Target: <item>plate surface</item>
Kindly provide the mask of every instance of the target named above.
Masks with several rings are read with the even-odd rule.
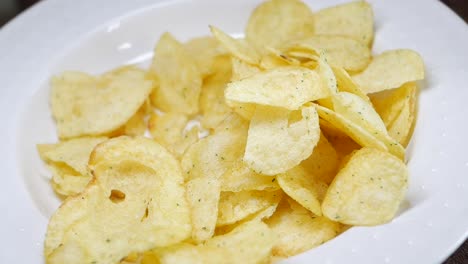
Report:
[[[59,204],[48,184],[48,172],[44,169],[35,149],[35,143],[56,142],[56,134],[48,104],[48,77],[64,70],[77,70],[99,73],[121,64],[130,63],[146,64],[151,57],[153,47],[162,32],[169,31],[181,40],[209,33],[207,25],[211,23],[232,34],[241,34],[249,15],[259,1],[244,0],[232,1],[200,0],[196,1],[114,0],[48,0],[40,3],[18,17],[0,31],[0,99],[1,140],[0,165],[2,176],[0,198],[0,208],[3,214],[0,220],[0,263],[43,263],[42,246],[48,218]],[[376,227],[353,228],[337,238],[315,249],[284,261],[290,263],[437,263],[445,259],[468,236],[468,144],[467,103],[468,93],[466,77],[468,73],[468,27],[464,22],[438,1],[376,1],[370,1],[374,8],[376,24],[375,54],[387,49],[408,48],[418,51],[424,59],[427,67],[427,77],[420,95],[417,124],[409,150],[410,186],[407,198],[398,217],[388,224]],[[344,2],[340,0],[329,1],[307,0],[314,10]]]

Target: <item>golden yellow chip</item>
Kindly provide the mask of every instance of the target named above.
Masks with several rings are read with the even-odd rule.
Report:
[[[148,123],[148,127],[151,135],[156,141],[170,151],[174,153],[181,154],[176,151],[177,146],[182,140],[184,135],[184,129],[188,121],[188,117],[186,115],[178,113],[171,112],[169,113],[159,115],[155,113],[151,115]]]
[[[149,101],[148,99],[140,108],[127,122],[127,123],[118,129],[108,134],[106,136],[113,137],[125,135],[132,136],[143,136],[146,130],[147,126],[145,119],[147,114],[150,110],[150,106],[148,105]]]
[[[408,82],[416,81],[424,79],[424,63],[420,55],[414,51],[406,49],[399,49],[384,52],[374,58],[365,70],[358,74],[353,76],[354,81],[358,84],[365,93],[373,93],[390,89],[397,88]]]
[[[297,166],[284,173],[277,175],[277,179],[279,184],[283,191],[300,204],[314,214],[318,216],[322,215],[318,192],[319,186],[318,180],[312,174],[308,173],[305,169],[300,166]]]
[[[370,98],[375,109],[381,117],[387,127],[388,128],[395,120],[399,114],[402,110],[406,102],[411,99],[415,99],[417,88],[417,84],[414,82],[410,82],[396,89],[382,91],[377,93],[371,94]]]
[[[56,120],[59,137],[63,139],[82,136],[98,135],[102,135],[113,131],[124,125],[138,110],[143,104],[152,90],[152,81],[146,78],[145,72],[134,67],[125,67],[100,76],[92,76],[84,73],[76,72],[66,72],[58,76],[52,78],[51,105],[53,117]]]
[[[233,102],[240,103],[251,103],[269,106],[282,107],[291,110],[298,110],[305,102],[316,100],[328,96],[328,94],[323,94],[320,86],[319,75],[315,72],[306,68],[289,66],[291,67],[282,67],[256,74],[250,77],[234,82],[229,83],[225,91],[225,95],[227,103]]]
[[[260,221],[251,221],[237,227],[229,233],[215,237],[202,244],[196,246],[189,244],[180,244],[167,248],[154,250],[159,257],[159,263],[164,264],[195,263],[203,264],[236,263],[268,263],[269,261],[272,248],[276,240],[275,234],[269,229],[267,225]]]
[[[217,129],[214,134],[200,140],[189,148],[182,157],[181,164],[187,183],[187,198],[191,208],[192,218],[192,239],[197,242],[205,241],[211,237],[214,233],[218,212],[217,208],[219,200],[220,190],[220,178],[242,155],[244,151],[247,128],[246,123],[238,118],[232,117],[221,124],[222,128]]]
[[[416,112],[416,99],[417,87],[416,83],[408,83],[397,89],[382,92],[375,95],[372,100],[377,110],[384,120],[387,126],[388,132],[390,136],[406,147],[410,139],[415,120]]]
[[[200,111],[202,115],[201,123],[204,128],[211,129],[216,128],[219,123],[224,120],[231,111],[230,107],[226,105],[224,95],[225,88],[231,77],[231,58],[228,56],[220,56],[212,63],[217,66],[212,75],[204,79],[200,99]]]
[[[106,137],[84,137],[61,142],[54,144],[39,144],[37,147],[41,158],[46,162],[53,173],[52,178],[52,185],[57,193],[67,196],[76,194],[84,190],[84,189],[92,177],[88,170],[87,166],[90,155],[96,145],[106,140]]]
[[[337,67],[333,67],[333,72],[337,82],[337,87],[340,92],[348,92],[356,95],[360,97],[367,102],[371,101],[370,100],[369,98],[354,81],[348,73],[342,68]]]
[[[327,63],[334,67],[340,67],[350,71],[359,71],[365,69],[371,60],[371,53],[369,48],[362,43],[349,37],[334,35],[315,35],[306,39],[299,40],[295,40],[285,46],[285,51],[292,51],[296,50],[303,51],[307,51],[311,53],[311,55],[318,52],[323,55]]]
[[[158,77],[159,85],[151,96],[152,103],[163,111],[168,112],[177,112],[190,115],[198,112],[198,103],[202,82],[202,76],[197,66],[196,62],[185,48],[184,45],[179,42],[169,33],[164,33],[159,40],[155,48],[153,61],[149,71]]]
[[[287,257],[295,255],[316,247],[333,238],[340,232],[341,226],[339,223],[331,221],[325,217],[318,217],[313,215],[307,210],[301,206],[290,202],[294,205],[290,206],[288,202],[282,202],[273,216],[265,221],[268,225],[278,237],[277,243],[275,243],[273,250],[273,255],[276,256]]]
[[[263,191],[272,191],[277,190],[280,188],[275,178],[274,178],[256,173],[246,166],[242,160],[239,160],[232,165],[221,177],[221,191],[227,191],[234,192],[258,190]]]
[[[220,131],[200,140],[191,146],[189,148],[182,157],[181,164],[183,170],[186,178],[191,179],[201,177],[220,178],[234,163],[238,161],[244,152],[245,146],[245,140],[247,136],[247,124],[238,122],[242,125],[234,129],[228,129],[224,131]]]
[[[373,29],[374,24],[372,7],[366,1],[355,1],[353,2],[347,3],[320,10],[315,15],[315,28],[316,34],[348,36],[362,42],[366,45],[371,46],[374,34]]]
[[[227,54],[227,51],[223,47],[219,45],[218,41],[212,37],[207,36],[205,37],[200,37],[194,38],[185,43],[184,46],[187,51],[194,60],[202,77],[206,77],[208,76],[217,70],[217,65],[216,67],[215,61],[218,56]]]
[[[249,64],[235,57],[232,57],[232,76],[231,81],[237,81],[251,76],[261,71],[261,69],[255,66]]]
[[[210,30],[213,35],[219,42],[232,56],[236,57],[241,60],[253,65],[258,65],[260,58],[254,49],[250,47],[248,43],[244,40],[240,39],[235,39],[231,37],[219,29],[213,26],[210,26]]]
[[[288,40],[308,37],[314,35],[314,18],[312,12],[306,4],[297,0],[269,0],[256,7],[249,19],[246,29],[246,38],[259,51],[263,50],[267,47],[279,47]]]
[[[322,133],[318,142],[311,155],[301,163],[301,166],[311,174],[317,179],[329,184],[335,176],[337,171],[339,161],[338,156],[334,148]]]
[[[217,226],[229,225],[238,222],[260,211],[279,203],[281,196],[281,192],[253,191],[241,191],[239,192],[222,192],[219,200]]]
[[[363,128],[385,144],[389,152],[403,159],[405,151],[403,147],[395,140],[390,137],[383,122],[378,114],[369,102],[364,101],[361,97],[347,92],[340,92],[333,97],[333,101],[335,112],[336,112],[353,123]]]
[[[345,224],[354,225],[376,225],[385,223],[391,220],[395,215],[404,197],[407,187],[408,172],[406,166],[402,161],[390,154],[371,148],[364,148],[354,153],[344,167],[340,171],[333,181],[328,190],[322,205],[322,211],[328,218]]]
[[[270,107],[257,106],[255,113],[250,123],[246,148],[244,156],[244,162],[252,169],[258,173],[268,175],[273,175],[285,172],[299,164],[303,160],[310,156],[320,137],[320,131],[317,112],[313,106],[304,107],[300,110],[294,111],[287,111],[283,109]]]
[[[144,251],[157,247],[172,245],[189,237],[191,228],[189,209],[184,198],[183,178],[176,160],[161,146],[149,139],[140,138],[118,137],[101,144],[92,152],[89,164],[95,178],[91,184],[80,195],[67,199],[50,220],[46,237],[45,248],[45,255],[48,263],[91,263],[95,261],[99,263],[116,263],[129,254],[136,251]]]
[[[187,201],[191,210],[192,238],[196,243],[202,242],[212,237],[214,233],[218,215],[218,205],[220,197],[220,184],[219,179],[212,177],[200,177],[189,180],[186,185],[187,195],[186,194]]]
[[[339,130],[343,132],[362,146],[372,147],[386,151],[388,150],[385,144],[369,132],[363,128],[355,124],[347,119],[343,116],[327,108],[323,107],[319,105],[315,105],[317,111],[321,119],[327,122]]]

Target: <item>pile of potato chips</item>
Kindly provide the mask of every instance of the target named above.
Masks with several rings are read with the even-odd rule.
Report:
[[[152,65],[146,70],[131,66],[124,66],[98,76],[77,72],[66,72],[52,79],[51,106],[60,139],[60,143],[38,145],[39,153],[52,172],[51,185],[64,202],[50,219],[44,253],[47,263],[267,263],[304,252],[333,238],[351,226],[368,226],[386,223],[394,217],[404,197],[408,182],[408,171],[405,164],[405,148],[410,140],[416,117],[417,82],[425,77],[422,58],[414,51],[402,49],[372,55],[373,13],[370,5],[364,1],[353,2],[314,12],[305,4],[297,0],[270,0],[258,6],[253,12],[246,27],[245,38],[235,39],[214,26],[210,26],[212,34],[181,43],[168,33],[163,34],[156,45]]]

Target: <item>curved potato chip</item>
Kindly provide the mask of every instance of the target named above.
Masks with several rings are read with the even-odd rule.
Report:
[[[424,63],[420,55],[414,51],[406,49],[399,49],[384,52],[374,58],[365,70],[358,74],[352,76],[353,79],[365,93],[373,93],[399,87],[408,82],[416,81],[424,79]]]
[[[351,93],[341,92],[333,97],[333,100],[335,111],[353,123],[363,128],[385,144],[389,152],[403,159],[405,151],[403,147],[396,141],[389,136],[384,123],[370,102],[366,102],[360,97]]]
[[[148,122],[148,126],[150,134],[156,141],[167,149],[171,150],[174,145],[182,139],[183,131],[188,121],[188,117],[180,113],[170,112],[161,115],[155,114],[157,113],[152,113]]]
[[[304,3],[297,0],[269,0],[257,6],[251,15],[246,28],[246,39],[255,46],[258,51],[262,51],[267,47],[280,47],[286,40],[308,37],[314,35],[314,19],[311,9]]]
[[[249,64],[235,57],[232,57],[232,76],[231,81],[237,81],[251,76],[261,71],[261,69],[255,66]]]
[[[318,196],[318,183],[314,176],[310,174],[303,168],[297,165],[296,167],[276,176],[279,184],[283,191],[300,204],[307,209],[313,213],[318,216],[322,215],[320,202]]]
[[[67,196],[76,194],[84,190],[84,189],[92,177],[88,170],[87,166],[90,155],[96,145],[106,140],[106,137],[83,137],[60,142],[56,144],[40,144],[36,146],[43,161],[47,163],[53,173],[52,180],[52,184],[57,193]]]
[[[345,166],[340,171],[333,181],[328,190],[322,205],[322,211],[328,218],[345,224],[356,225],[376,225],[385,223],[391,220],[396,213],[404,197],[407,187],[408,170],[403,162],[389,153],[384,152],[371,148],[363,148],[353,154]]]
[[[200,99],[200,111],[202,115],[201,122],[204,128],[213,129],[231,112],[230,108],[225,102],[224,94],[225,88],[231,77],[231,58],[227,56],[219,56],[213,63],[217,66],[212,75],[204,79]]]
[[[332,67],[334,75],[336,78],[338,90],[341,92],[348,92],[356,95],[360,97],[367,102],[371,102],[369,98],[354,81],[348,73],[342,68],[336,67]]]
[[[338,156],[334,148],[323,134],[321,134],[320,138],[311,155],[301,163],[301,167],[305,169],[317,179],[326,183],[327,184],[331,183],[336,174],[338,166]]]
[[[206,77],[216,71],[216,66],[214,62],[218,56],[223,55],[228,53],[219,43],[216,39],[210,36],[206,36],[204,37],[197,37],[190,40],[183,45],[187,51],[192,57],[197,65],[199,71],[202,77]]]
[[[315,15],[315,28],[316,34],[339,35],[350,37],[362,42],[366,45],[371,46],[374,34],[373,30],[373,13],[371,5],[364,1],[356,1],[331,7],[318,11]]]
[[[150,111],[149,100],[147,100],[134,115],[130,118],[126,124],[114,131],[110,133],[106,134],[106,136],[111,137],[115,137],[124,135],[131,136],[143,136],[146,131],[147,126],[145,120],[146,116]]]
[[[256,173],[246,166],[242,160],[239,160],[232,165],[223,175],[221,178],[221,187],[222,191],[228,191],[232,192],[247,191],[257,190],[264,191],[272,191],[280,189],[275,177],[274,178]]]
[[[373,147],[385,151],[389,150],[386,145],[365,129],[357,125],[350,121],[340,114],[319,105],[315,105],[317,111],[321,119],[322,119],[328,122],[339,130],[343,132],[354,140],[360,145],[366,147],[364,146]]]
[[[250,123],[245,154],[243,159],[247,166],[258,173],[268,175],[273,175],[284,172],[296,166],[303,160],[310,156],[319,139],[320,135],[317,112],[313,106],[304,107],[299,111],[292,112],[278,108],[258,106]],[[297,117],[299,121],[293,123],[289,123],[291,117]]]
[[[189,237],[191,228],[189,214],[189,210],[184,197],[183,178],[177,161],[161,146],[149,139],[139,138],[120,137],[109,140],[95,148],[91,156],[89,164],[94,176],[93,182],[78,196],[67,199],[50,220],[45,247],[46,257],[49,263],[116,263],[132,252],[142,252],[155,247],[168,246],[176,243]]]
[[[348,37],[331,35],[314,35],[314,36],[304,39],[294,41],[285,46],[288,51],[298,50],[304,52],[308,52],[312,55],[318,52],[322,55],[327,63],[334,67],[340,67],[350,71],[359,71],[365,69],[371,60],[371,53],[369,48],[360,42]]]
[[[97,77],[78,72],[66,72],[58,76],[52,78],[51,103],[52,114],[57,123],[59,137],[63,139],[88,135],[92,136],[105,134],[113,131],[124,125],[138,110],[143,104],[149,95],[153,87],[152,81],[146,78],[145,72],[134,67],[124,67]]]
[[[191,179],[200,177],[219,178],[241,157],[245,147],[245,142],[247,135],[247,123],[241,123],[240,127],[234,129],[230,129],[216,133],[200,140],[191,146],[189,148],[182,157],[181,164],[184,174],[187,179]]]
[[[399,114],[402,110],[407,101],[415,98],[416,94],[417,86],[415,82],[411,82],[405,84],[397,89],[387,90],[381,92],[375,93],[370,96],[373,106],[384,122],[388,129],[394,121],[395,121]]]
[[[331,221],[325,217],[318,217],[314,216],[307,210],[301,206],[291,201],[292,205],[289,205],[288,202],[282,202],[277,210],[272,217],[266,220],[267,225],[271,228],[278,238],[278,239],[273,248],[273,255],[276,256],[289,257],[301,253],[318,246],[335,237],[341,231],[341,226],[339,223]]]
[[[403,101],[403,105],[401,105],[397,115],[393,121],[388,125],[388,131],[390,136],[399,142],[404,146],[407,146],[411,137],[412,130],[414,126],[416,113],[416,97],[417,87],[415,83],[411,84],[407,84],[396,90],[398,94],[404,98],[398,99]],[[393,106],[397,106],[401,103],[397,101]]]
[[[157,44],[154,51],[154,57],[149,71],[158,77],[159,83],[151,97],[151,102],[157,107],[166,112],[177,112],[190,115],[198,112],[198,103],[202,82],[202,77],[195,60],[191,56],[183,45],[179,42],[169,33],[164,33]]]
[[[186,185],[187,193],[187,201],[191,209],[192,239],[197,243],[202,242],[212,237],[214,233],[218,216],[218,205],[220,197],[220,182],[218,178],[212,177],[200,177],[189,180]]]
[[[218,217],[216,225],[220,226],[232,224],[242,220],[250,216],[275,204],[278,204],[281,197],[281,192],[252,191],[242,191],[240,192],[222,192],[219,202],[218,209]]]
[[[253,103],[263,105],[281,107],[291,110],[299,109],[304,103],[322,98],[328,96],[321,93],[321,87],[319,77],[317,73],[306,68],[289,66],[277,68],[253,75],[253,76],[234,82],[229,83],[225,91],[225,96],[227,103],[231,102],[244,103]]]
[[[346,92],[340,92],[332,97],[335,112],[336,112],[342,115],[352,122],[359,125],[374,134],[381,133],[387,133],[385,125],[379,115],[375,110],[370,102],[364,100],[360,97],[352,93]]]
[[[253,65],[258,65],[260,58],[259,56],[253,48],[249,47],[249,44],[245,40],[239,39],[235,39],[230,36],[214,26],[210,26],[211,33],[213,34],[214,38],[216,38],[223,47],[230,52],[232,56],[236,57],[241,60]]]
[[[230,232],[226,234],[214,237],[202,244],[196,246],[188,244],[177,245],[167,248],[154,250],[159,257],[159,263],[164,264],[195,263],[208,264],[246,263],[247,264],[268,263],[273,245],[276,239],[274,233],[269,229],[267,225],[260,221],[251,221],[237,227]]]

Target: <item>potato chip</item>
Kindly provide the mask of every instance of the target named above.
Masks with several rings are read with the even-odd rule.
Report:
[[[227,51],[223,47],[219,45],[218,41],[214,38],[210,36],[203,37],[197,37],[190,40],[183,45],[195,62],[202,77],[206,77],[210,75],[215,72],[217,68],[215,62],[218,56],[227,54]]]
[[[265,221],[273,231],[277,235],[278,239],[273,248],[273,255],[276,256],[289,257],[301,253],[318,246],[333,238],[339,233],[341,226],[339,223],[331,221],[325,217],[317,217],[313,215],[307,210],[299,205],[291,206],[287,202],[283,202],[272,217]]]
[[[90,175],[83,176],[72,169],[68,166],[60,163],[56,165],[49,165],[48,168],[52,173],[52,177],[50,182],[52,187],[55,192],[64,198],[71,195],[75,195],[83,191],[91,179]]]
[[[267,47],[279,47],[288,40],[308,37],[314,35],[314,18],[312,12],[306,4],[297,0],[269,0],[259,5],[252,13],[248,21],[246,29],[246,38],[258,51],[262,51]]]
[[[90,155],[95,146],[108,139],[105,137],[83,137],[57,143],[58,144],[40,144],[37,146],[40,156],[48,165],[53,172],[52,179],[52,184],[57,193],[67,196],[70,195],[74,195],[82,191],[91,179],[91,175],[88,170],[87,166]]]
[[[53,116],[57,123],[59,137],[63,139],[81,136],[87,136],[102,135],[113,131],[124,125],[138,110],[146,100],[152,89],[152,81],[146,78],[144,71],[133,67],[124,67],[113,72],[98,76],[92,76],[84,73],[76,72],[66,72],[58,76],[52,78],[51,105]]]
[[[231,60],[229,56],[223,56],[216,59],[213,64],[217,65],[215,72],[204,80],[200,97],[200,111],[202,115],[201,122],[204,128],[213,129],[231,112],[230,107],[226,105],[224,95],[226,84],[231,80]]]
[[[248,43],[244,40],[240,39],[235,39],[231,37],[219,29],[213,26],[210,26],[210,30],[213,35],[226,50],[233,56],[245,62],[253,65],[257,65],[259,63],[260,59],[259,55],[255,51],[254,49],[250,47]]]
[[[233,102],[242,103],[253,103],[263,105],[281,107],[291,110],[298,110],[304,103],[322,98],[326,96],[321,91],[319,75],[315,72],[305,68],[292,66],[290,67],[282,67],[256,74],[250,77],[234,82],[229,83],[225,91],[225,95],[227,103]]]
[[[300,166],[297,166],[284,173],[278,174],[277,177],[278,182],[283,191],[300,204],[307,209],[313,213],[318,216],[322,215],[320,202],[318,196],[318,180],[312,174],[308,173],[305,169]]]
[[[243,153],[245,148],[245,140],[247,136],[247,125],[244,121],[240,121],[240,126],[234,129],[228,129],[224,131],[220,131],[200,140],[191,146],[189,148],[182,157],[181,164],[184,174],[187,179],[191,179],[200,177],[219,178],[236,162],[239,160]]]
[[[281,197],[281,192],[250,191],[242,191],[238,192],[222,192],[219,200],[217,226],[220,226],[232,224],[244,219],[249,216],[250,216],[275,204],[278,204]]]
[[[275,178],[274,178],[256,173],[246,166],[242,160],[238,160],[222,175],[221,180],[221,187],[222,191],[228,191],[232,192],[247,191],[259,190],[264,191],[272,191],[277,190],[280,188]]]
[[[395,95],[401,97],[395,101],[391,103],[393,107],[390,109],[394,109],[399,112],[392,122],[387,126],[388,130],[390,136],[396,140],[404,146],[407,146],[411,137],[412,130],[414,126],[416,113],[416,97],[417,87],[415,83],[410,83],[395,90],[396,92],[390,99],[395,99]],[[404,104],[400,106],[400,109],[396,109],[394,108],[401,104],[401,100]]]
[[[147,126],[145,120],[146,116],[149,111],[150,106],[148,106],[148,99],[133,116],[129,119],[127,123],[118,129],[106,135],[109,137],[115,137],[124,135],[133,136],[143,136],[146,131]]]
[[[338,174],[333,181],[328,190],[322,205],[322,211],[328,218],[345,224],[356,225],[365,225],[365,226],[382,224],[391,220],[396,213],[407,189],[408,170],[402,161],[390,154],[371,148],[363,148],[353,154],[345,166]]]
[[[350,121],[363,128],[369,132],[386,145],[387,149],[393,154],[401,158],[404,157],[405,150],[400,144],[389,136],[384,123],[383,122],[380,117],[370,103],[365,101],[358,96],[347,92],[341,92],[333,97],[334,108],[336,112],[342,115]]]
[[[365,101],[360,97],[354,94],[347,92],[340,92],[333,96],[333,102],[334,110],[338,113],[342,115],[352,122],[359,125],[369,131],[375,134],[380,133],[387,133],[385,125],[380,117],[373,107],[371,103]]]
[[[311,53],[311,55],[316,53],[317,51],[324,56],[326,62],[334,67],[341,67],[348,71],[359,71],[365,69],[371,60],[371,53],[369,48],[360,42],[348,37],[331,35],[315,35],[305,39],[295,40],[285,46],[285,51],[292,51],[296,50],[303,51],[307,51]]]
[[[244,156],[244,162],[252,169],[258,173],[268,175],[273,175],[284,172],[296,166],[303,160],[310,156],[320,137],[320,131],[317,113],[314,106],[304,107],[299,111],[294,111],[290,112],[283,109],[277,108],[258,106],[252,119],[249,128],[246,148]],[[298,119],[289,121],[294,117]]]
[[[217,208],[220,194],[220,178],[236,160],[240,159],[244,151],[247,126],[239,117],[233,118],[228,121],[222,123],[223,129],[216,130],[214,134],[200,140],[189,148],[182,157],[181,165],[187,181],[187,198],[191,207],[193,232],[192,230],[192,239],[197,242],[202,242],[211,237],[214,233],[218,212]],[[230,127],[235,123],[238,127]]]
[[[92,152],[89,164],[95,178],[91,184],[80,195],[67,199],[50,220],[46,239],[45,252],[48,263],[116,263],[132,252],[139,251],[145,251],[155,247],[169,246],[187,238],[190,234],[191,229],[189,215],[189,210],[184,198],[183,178],[179,166],[174,158],[161,146],[149,139],[141,138],[118,137],[101,144]]]
[[[259,221],[252,221],[237,227],[227,234],[215,237],[207,241],[203,244],[195,246],[188,244],[178,245],[163,249],[156,250],[159,260],[161,264],[198,263],[202,264],[209,263],[218,264],[249,263],[253,264],[258,263],[268,263],[273,245],[276,239],[274,233],[269,229],[267,225]]]
[[[315,15],[315,28],[316,34],[339,35],[350,37],[362,42],[367,46],[371,46],[374,35],[373,28],[374,21],[373,20],[373,13],[371,5],[364,1],[355,1],[320,10]]]
[[[170,112],[160,115],[154,113],[151,115],[148,123],[148,127],[151,135],[157,142],[168,149],[170,149],[182,139],[183,131],[188,121],[188,117],[180,113]]]
[[[321,120],[320,125],[323,132],[326,136],[329,142],[332,146],[336,153],[338,161],[338,164],[340,164],[343,158],[348,155],[352,152],[361,148],[361,146],[348,136],[340,132],[336,133],[337,130],[329,123],[327,121]]]
[[[261,71],[261,69],[255,66],[249,64],[235,57],[232,57],[232,74],[231,81],[237,81],[251,76]]]
[[[397,88],[408,82],[416,81],[424,79],[424,64],[420,55],[414,51],[406,49],[399,49],[384,52],[374,58],[365,70],[360,73],[353,76],[354,80],[365,93],[373,93],[390,89]]]
[[[404,107],[405,103],[409,100],[414,99],[416,95],[417,85],[415,82],[410,82],[396,89],[388,90],[372,94],[370,96],[373,106],[384,122],[387,128],[394,122]]]
[[[214,233],[218,215],[218,204],[220,197],[220,182],[218,178],[212,177],[200,177],[189,180],[186,185],[187,193],[186,197],[191,210],[192,234],[192,239],[198,243],[202,242],[212,237]]]
[[[337,171],[338,163],[339,163],[338,156],[334,148],[323,134],[321,134],[320,138],[311,155],[301,163],[301,167],[302,167],[310,174],[314,175],[314,179],[315,178],[329,184],[335,176]]]
[[[196,62],[185,48],[184,45],[179,42],[169,33],[164,33],[159,40],[154,51],[154,57],[149,71],[158,77],[159,83],[151,97],[151,102],[157,107],[166,112],[177,112],[190,115],[198,112],[198,103],[202,82],[202,76],[197,66]]]
[[[336,78],[338,90],[341,92],[348,92],[358,96],[365,101],[368,102],[371,100],[369,98],[354,81],[348,73],[342,68],[336,67],[332,67],[334,75]]]
[[[344,116],[324,107],[317,105],[315,105],[317,111],[320,118],[326,121],[338,129],[342,131],[351,138],[356,141],[359,145],[364,146],[371,147],[387,151],[388,149],[385,144],[369,132],[363,128],[355,124],[344,117]]]

